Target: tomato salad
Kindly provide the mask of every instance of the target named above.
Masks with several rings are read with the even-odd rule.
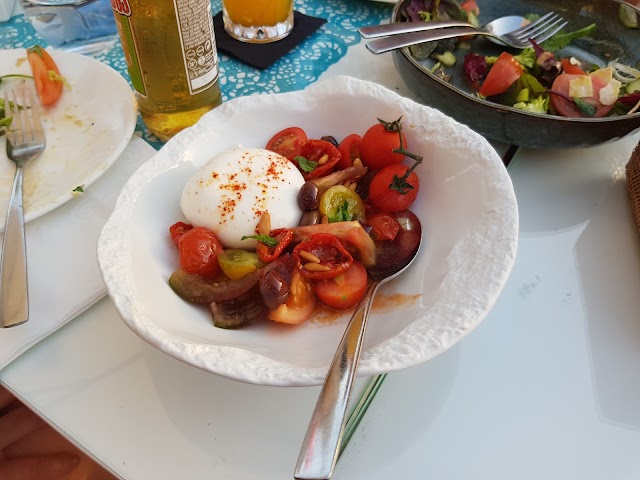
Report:
[[[369,284],[368,269],[375,269],[377,252],[388,252],[409,233],[402,228],[408,215],[418,223],[416,216],[408,210],[419,191],[419,181],[414,169],[423,159],[408,151],[401,120],[387,121],[379,120],[361,136],[353,132],[338,143],[333,136],[311,139],[300,127],[290,127],[274,135],[265,147],[285,157],[297,167],[305,180],[298,194],[298,204],[302,212],[299,225],[292,228],[271,229],[269,212],[262,212],[253,235],[241,237],[258,240],[256,250],[225,248],[215,234],[205,228],[178,221],[169,228],[169,234],[179,253],[180,268],[171,275],[168,283],[178,295],[189,302],[210,305],[215,327],[238,328],[262,319],[288,324],[299,324],[312,317],[318,304],[335,309],[347,309],[360,302]],[[411,166],[403,164],[409,158]]]

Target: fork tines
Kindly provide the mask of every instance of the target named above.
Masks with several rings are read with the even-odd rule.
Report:
[[[551,37],[565,26],[568,24],[562,17],[553,12],[550,12],[531,23],[509,34],[510,37],[515,38],[521,41],[525,41],[532,38],[536,38],[539,34],[544,34],[544,36],[536,39],[539,41],[543,41]]]
[[[44,138],[44,132],[40,116],[39,104],[35,99],[32,89],[25,87],[21,87],[4,93],[5,113],[5,117],[13,116],[11,124],[7,129],[6,134],[8,139],[15,144],[22,144],[40,140]]]

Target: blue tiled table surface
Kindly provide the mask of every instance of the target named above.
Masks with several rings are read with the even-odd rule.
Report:
[[[327,19],[326,24],[270,67],[263,71],[249,66],[230,56],[223,54],[219,55],[219,75],[223,101],[228,101],[236,97],[256,94],[275,93],[300,90],[315,82],[322,73],[345,56],[349,47],[362,41],[356,29],[362,26],[380,23],[390,18],[392,5],[365,0],[306,0],[295,2],[295,9],[304,14]],[[22,48],[38,44],[47,46],[46,42],[39,37],[23,15],[17,15],[7,22],[0,24],[0,49]],[[119,39],[110,50],[96,57],[100,61],[112,67],[130,81],[122,48]],[[136,130],[154,148],[159,149],[163,144],[147,130],[139,117]],[[212,0],[212,10],[214,14],[221,10],[221,0]]]

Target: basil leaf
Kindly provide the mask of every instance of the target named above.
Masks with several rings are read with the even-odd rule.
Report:
[[[268,235],[250,235],[248,236],[243,236],[242,235],[241,240],[250,239],[254,239],[263,244],[269,247],[273,247],[277,246],[279,242],[274,238]]]
[[[572,99],[574,103],[580,110],[582,114],[588,117],[594,116],[597,110],[594,106],[588,103],[577,97],[573,97]]]
[[[294,159],[298,164],[299,165],[301,170],[308,173],[311,172],[317,168],[318,164],[317,162],[309,160],[306,158],[302,156],[298,156],[294,157]]]

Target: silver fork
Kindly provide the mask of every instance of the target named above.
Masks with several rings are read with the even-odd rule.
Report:
[[[372,53],[377,54],[420,43],[470,35],[484,35],[513,48],[523,49],[531,46],[530,39],[540,43],[548,39],[567,25],[566,21],[555,13],[551,12],[541,17],[537,20],[513,31],[499,35],[490,28],[476,28],[471,25],[459,26],[465,22],[405,22],[361,28],[361,35],[365,38],[383,37],[371,41],[366,46]],[[461,28],[449,28],[457,25]]]
[[[28,289],[25,234],[23,210],[23,167],[26,162],[40,154],[44,149],[46,143],[38,105],[31,90],[23,89],[4,93],[5,117],[12,117],[11,125],[6,129],[6,150],[8,158],[16,164],[16,170],[6,218],[2,252],[0,259],[0,325],[6,328],[26,322],[29,317]]]

